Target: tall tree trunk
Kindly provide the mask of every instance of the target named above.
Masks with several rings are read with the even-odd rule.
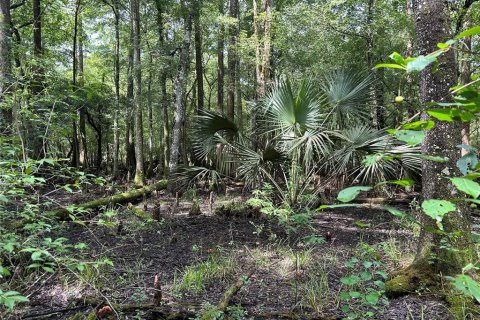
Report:
[[[190,12],[187,17],[184,18],[184,36],[180,53],[180,60],[174,87],[175,87],[175,120],[173,130],[172,142],[169,163],[169,174],[175,173],[179,162],[180,150],[182,139],[182,130],[185,121],[186,101],[186,93],[187,77],[189,61],[189,55],[191,38],[192,22],[192,15]]]
[[[461,204],[457,204],[457,209],[445,215],[443,221],[444,233],[435,233],[431,231],[437,229],[435,221],[427,216],[422,214],[422,228],[416,257],[412,265],[397,273],[395,278],[386,283],[387,294],[393,295],[405,293],[416,289],[422,285],[436,285],[435,274],[453,275],[461,272],[462,268],[471,262],[476,263],[477,255],[471,239],[471,223],[468,215]],[[460,174],[456,168],[456,162],[460,154],[456,146],[461,143],[461,123],[437,121],[424,112],[422,120],[435,120],[435,127],[427,132],[422,144],[422,154],[445,157],[450,160],[445,163],[440,163],[424,160],[422,167],[422,199],[450,199],[458,193],[446,175],[456,176]],[[437,50],[436,44],[451,37],[451,25],[450,16],[446,2],[434,0],[423,0],[419,2],[416,20],[416,30],[418,42],[419,53],[424,55]],[[420,97],[423,104],[434,101],[451,102],[448,94],[449,90],[456,82],[456,67],[454,53],[451,49],[441,57],[439,70],[433,73],[431,66],[422,71],[420,81]],[[462,232],[455,235],[458,231]]]
[[[33,0],[33,50],[35,58],[37,59],[36,64],[37,64],[34,68],[34,83],[32,87],[33,94],[36,94],[40,92],[42,88],[42,84],[41,69],[38,64],[40,63],[39,58],[41,57],[43,49],[42,48],[42,39],[41,16],[41,10],[40,6],[41,0]]]
[[[153,175],[154,165],[154,159],[153,155],[154,143],[153,115],[152,96],[151,85],[152,87],[152,76],[153,58],[150,52],[150,67],[148,73],[147,95],[147,99],[148,115],[147,113],[148,121],[148,160],[149,164],[147,170],[147,177],[151,177]]]
[[[469,83],[471,80],[472,71],[471,64],[471,54],[470,54],[472,47],[472,41],[471,37],[467,37],[463,39],[463,48],[465,52],[461,55],[461,59],[459,65],[459,71],[460,75],[459,79],[459,83],[464,85]],[[464,123],[462,130],[462,144],[466,145],[470,145],[470,123]],[[468,19],[464,24],[464,30],[471,28],[471,24]],[[461,156],[466,155],[469,151],[462,148],[461,151]]]
[[[194,36],[195,40],[195,61],[196,71],[197,93],[197,113],[204,108],[204,95],[203,72],[202,45],[201,22],[200,24],[201,6],[202,0],[195,0],[195,11],[194,22],[195,32]]]
[[[76,91],[77,85],[78,60],[77,56],[78,54],[78,29],[80,10],[81,4],[81,0],[76,0],[75,4],[74,17],[74,23],[73,46],[72,59],[73,71],[72,69],[73,90]],[[80,162],[80,145],[79,147],[80,142],[78,138],[78,124],[75,119],[73,122],[73,142],[72,149],[73,147],[72,158],[72,165],[76,167],[81,165]]]
[[[144,177],[143,134],[142,106],[141,97],[142,88],[141,87],[141,63],[140,40],[140,9],[139,0],[130,0],[131,12],[133,16],[133,49],[134,53],[133,57],[134,91],[134,116],[135,138],[135,152],[136,166],[134,182],[137,185],[144,185]]]
[[[223,22],[219,22],[219,26],[217,42],[217,113],[224,113],[224,50],[225,26]],[[218,0],[219,13],[223,18],[224,12],[224,0]]]
[[[257,0],[253,0],[253,21],[255,40],[255,86],[256,90],[255,91],[256,97],[255,101],[261,98],[265,95],[265,84],[262,77],[261,64],[261,52],[260,48],[261,42],[260,26],[258,12]]]
[[[119,0],[113,0],[113,8],[115,19],[115,59],[114,57],[115,65],[115,73],[114,77],[115,91],[115,106],[114,119],[113,132],[114,136],[113,149],[113,176],[116,178],[118,174],[119,158],[119,147],[120,143],[119,130],[119,124],[120,102],[120,30],[119,25],[120,19],[119,4]]]
[[[265,87],[270,81],[271,47],[271,40],[273,12],[273,0],[265,0],[264,7],[264,16],[265,14],[264,23],[263,48],[262,61],[261,65],[262,67],[262,76],[264,88],[265,91]]]
[[[406,102],[407,104],[407,120],[415,115],[415,106],[413,98],[414,98],[413,82],[414,82],[413,76],[411,74],[407,74],[406,79],[406,83],[407,83],[406,87],[407,97],[408,97]],[[414,22],[415,16],[416,0],[407,0],[406,13],[410,20]],[[414,54],[414,34],[409,34],[407,45],[407,51],[406,56],[411,58]]]
[[[87,151],[86,128],[86,114],[85,106],[82,104],[78,109],[77,114],[79,121],[78,135],[79,165],[80,167],[85,168],[87,167]],[[84,83],[84,42],[83,23],[82,18],[80,15],[78,18],[77,34],[78,44],[77,54],[78,72],[78,77],[77,81],[78,87],[83,87]]]
[[[237,27],[237,23],[231,23],[229,26],[229,43],[228,48],[227,69],[227,85],[227,116],[230,120],[234,121],[235,109],[235,83],[236,79],[235,74],[236,67],[237,41],[238,34]],[[238,0],[230,0],[229,7],[229,14],[230,18],[237,19],[238,13]]]
[[[134,103],[134,86],[133,82],[134,55],[133,46],[129,44],[128,51],[128,59],[127,82],[127,94],[126,117],[126,136],[125,140],[126,154],[126,163],[128,172],[126,177],[130,178],[133,173],[134,173],[136,164],[135,155],[134,131],[133,127]],[[130,38],[133,39],[133,19],[130,15]]]
[[[10,27],[11,23],[10,6],[10,0],[0,0],[0,103],[2,105],[6,95],[8,93],[12,78],[11,57],[11,34]],[[2,119],[0,121],[0,127],[2,135],[8,135],[12,133],[10,126],[13,121],[13,114],[11,108],[1,108]]]
[[[162,155],[163,163],[163,174],[164,178],[168,178],[168,171],[170,152],[170,131],[168,109],[169,104],[168,103],[167,88],[166,84],[167,80],[166,69],[162,63],[159,76],[160,94],[162,113],[162,122],[163,130],[162,141],[163,151]],[[162,0],[156,0],[155,3],[157,11],[157,17],[158,39],[159,50],[163,59],[166,56],[165,49],[165,39],[163,21],[163,6],[165,5]]]

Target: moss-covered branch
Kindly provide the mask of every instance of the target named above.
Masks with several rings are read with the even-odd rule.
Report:
[[[158,182],[151,185],[121,193],[83,203],[78,205],[78,208],[85,209],[93,209],[113,204],[129,202],[149,194],[155,191],[166,189],[168,181],[166,180],[162,180]],[[71,212],[65,208],[61,208],[56,210],[47,212],[46,215],[52,217],[63,219],[67,218]]]

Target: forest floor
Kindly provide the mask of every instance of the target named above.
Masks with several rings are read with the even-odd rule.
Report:
[[[119,319],[145,319],[151,316],[142,306],[153,301],[155,274],[159,277],[164,304],[205,311],[216,305],[230,285],[243,275],[253,270],[252,275],[232,299],[228,310],[233,319],[340,319],[348,312],[362,319],[367,319],[367,312],[374,312],[373,319],[452,319],[447,305],[432,292],[426,291],[395,299],[380,298],[376,303],[366,303],[364,297],[370,292],[380,292],[385,274],[410,263],[415,245],[415,226],[378,210],[358,209],[326,210],[315,215],[312,223],[302,227],[290,228],[262,215],[240,216],[220,216],[211,213],[206,201],[200,203],[201,215],[193,216],[187,214],[193,202],[180,198],[178,211],[170,213],[176,199],[161,193],[156,201],[161,203],[161,221],[146,221],[139,219],[125,208],[112,217],[100,214],[84,225],[68,222],[50,237],[66,237],[73,243],[83,242],[89,246],[83,254],[82,259],[111,259],[114,267],[106,266],[76,276],[66,271],[41,275],[29,297],[31,302],[18,310],[16,317],[23,319],[74,319],[82,319],[100,305],[86,301],[101,301],[116,304],[140,306],[113,311]],[[148,212],[152,212],[155,199],[151,198],[137,205]],[[363,280],[352,286],[347,285],[341,279],[347,276],[355,276]],[[229,201],[245,202],[239,193],[228,196]],[[115,222],[115,227],[99,225],[99,218]],[[353,291],[361,295],[347,301],[341,297]],[[221,206],[226,199],[217,199],[216,206]],[[94,192],[89,192],[88,197],[99,196]],[[123,227],[119,232],[117,224],[121,221]],[[326,237],[328,241],[321,243],[321,237]]]

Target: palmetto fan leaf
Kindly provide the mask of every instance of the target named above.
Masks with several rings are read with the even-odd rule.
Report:
[[[262,113],[260,123],[264,128],[264,132],[273,132],[276,138],[284,141],[295,137],[302,136],[305,131],[317,129],[321,124],[320,98],[312,82],[305,80],[300,83],[297,93],[294,93],[291,82],[288,79],[284,78],[278,81],[273,88],[267,95],[260,107],[262,108]]]
[[[224,116],[208,110],[202,110],[199,115],[196,116],[196,120],[192,132],[195,138],[194,147],[195,154],[199,159],[203,159],[214,150],[219,143],[224,143],[226,138],[230,138],[232,139],[239,136],[239,130],[235,123]]]
[[[335,123],[340,128],[344,128],[351,119],[355,122],[358,120],[364,121],[368,120],[369,115],[368,104],[370,100],[369,92],[374,80],[372,76],[366,76],[362,73],[358,73],[341,70],[336,70],[325,74],[320,86],[323,93],[327,98],[329,113],[335,116]]]

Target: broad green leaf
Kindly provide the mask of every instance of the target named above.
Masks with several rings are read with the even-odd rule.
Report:
[[[421,206],[424,212],[429,216],[437,221],[441,222],[443,219],[444,215],[448,213],[456,210],[456,206],[452,203],[450,201],[433,199],[429,199],[424,201]]]
[[[433,54],[425,56],[421,55],[417,57],[413,60],[407,63],[406,68],[406,69],[408,73],[415,72],[419,72],[421,71],[431,64],[437,60],[437,56]]]
[[[422,121],[417,121],[410,123],[405,124],[401,126],[401,129],[408,130],[427,130],[432,129],[435,125],[434,121],[430,120],[420,120]]]
[[[340,191],[337,197],[338,200],[342,202],[349,202],[353,200],[363,191],[368,191],[372,189],[372,187],[364,186],[355,186],[353,187],[349,187]]]
[[[423,140],[426,134],[422,131],[406,130],[396,130],[394,133],[395,137],[399,140],[405,142],[410,145],[416,145],[420,144]]]
[[[474,171],[478,163],[478,159],[476,154],[472,152],[470,152],[459,159],[457,160],[456,165],[457,167],[463,175],[466,175]]]
[[[9,202],[8,198],[4,195],[2,194],[0,194],[0,202],[7,203]]]
[[[373,292],[370,293],[365,296],[365,298],[366,302],[372,305],[376,305],[377,304],[380,297],[379,293]]]
[[[455,37],[457,40],[462,38],[471,36],[480,34],[480,26],[475,26],[475,27],[468,29],[462,32]]]
[[[435,109],[427,110],[427,113],[433,117],[441,121],[451,122],[456,121],[468,122],[476,118],[474,114],[468,111],[456,109],[457,108],[437,108],[439,109]]]
[[[350,291],[349,293],[350,297],[355,299],[361,297],[361,293],[356,291]]]
[[[341,278],[340,280],[341,282],[342,283],[348,286],[351,286],[357,284],[360,280],[360,278],[359,277],[355,275],[351,275],[351,276]]]
[[[480,185],[476,182],[463,178],[461,178],[455,177],[450,179],[457,189],[471,196],[476,199],[480,194]]]
[[[372,277],[371,273],[366,271],[363,271],[359,273],[361,279],[365,281],[368,281],[372,279]]]
[[[466,297],[471,297],[475,299],[480,303],[480,284],[469,276],[467,275],[461,274],[449,279],[453,281],[454,288],[463,293]]]

